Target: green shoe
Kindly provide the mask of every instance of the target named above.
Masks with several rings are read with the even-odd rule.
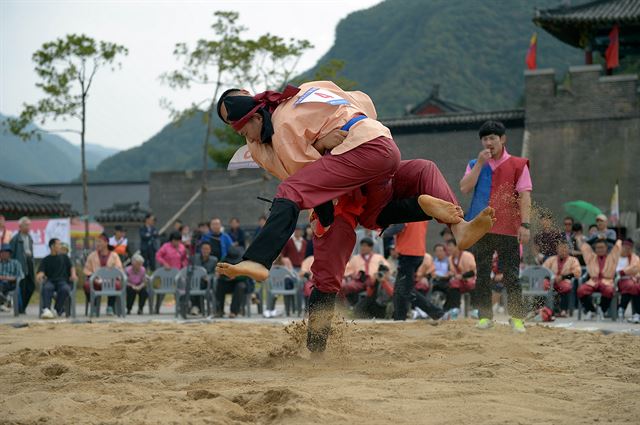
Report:
[[[489,329],[493,327],[494,325],[493,321],[491,319],[485,318],[481,318],[478,322],[476,326],[476,328],[481,329]]]
[[[522,319],[510,318],[510,323],[514,332],[519,333],[525,333],[526,329],[524,325],[524,321]]]

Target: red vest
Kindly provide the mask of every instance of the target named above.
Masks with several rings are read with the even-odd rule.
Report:
[[[494,209],[497,220],[490,233],[517,236],[521,221],[519,202],[519,195],[516,189],[517,183],[524,169],[529,163],[528,159],[512,156],[496,168],[492,174],[491,188],[489,204]]]

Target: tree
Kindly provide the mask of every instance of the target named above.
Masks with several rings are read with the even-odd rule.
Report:
[[[246,28],[238,23],[239,13],[230,11],[219,11],[213,14],[217,18],[212,27],[215,36],[213,40],[200,39],[192,49],[184,43],[178,43],[173,53],[183,64],[182,68],[162,75],[162,80],[174,89],[186,89],[195,84],[210,85],[212,96],[191,105],[186,110],[176,110],[170,102],[165,99],[161,100],[162,104],[169,109],[176,123],[199,110],[204,104],[206,109],[203,117],[207,127],[203,143],[203,160],[201,196],[201,219],[204,220],[207,162],[209,157],[219,164],[226,165],[238,145],[244,144],[244,140],[228,129],[214,129],[213,121],[217,98],[223,88],[247,85],[257,92],[259,88],[279,88],[288,80],[296,68],[300,55],[313,46],[308,41],[292,39],[286,40],[268,33],[255,39],[242,38]],[[223,146],[219,148],[210,147],[210,139],[212,135],[216,136]]]
[[[354,90],[358,83],[338,74],[344,69],[346,63],[344,60],[338,59],[330,59],[330,60],[318,66],[312,79],[316,81],[323,80],[328,80],[333,82],[342,89],[346,91]]]
[[[84,249],[88,251],[89,245],[88,238],[89,220],[87,176],[85,153],[85,140],[87,124],[87,104],[89,93],[98,69],[109,66],[112,71],[121,66],[118,61],[121,56],[129,54],[124,46],[104,41],[97,41],[85,35],[70,34],[45,44],[31,56],[35,64],[35,70],[40,80],[36,84],[46,95],[35,104],[24,104],[24,108],[18,118],[9,118],[6,122],[10,132],[26,140],[36,137],[40,139],[40,132],[66,132],[79,134],[81,141],[81,165],[83,200],[83,211],[85,227]],[[78,120],[79,128],[48,130],[38,129],[28,124],[37,120],[44,125],[48,119],[56,120]]]

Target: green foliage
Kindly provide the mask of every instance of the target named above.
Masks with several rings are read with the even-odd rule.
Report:
[[[233,153],[232,148],[240,143],[237,137],[232,137],[226,132],[215,132],[212,122],[215,105],[221,89],[233,85],[240,87],[247,84],[256,92],[258,87],[272,88],[281,86],[289,80],[296,67],[300,57],[305,51],[313,47],[308,40],[286,39],[267,33],[255,39],[244,38],[243,34],[247,29],[238,23],[239,13],[231,11],[219,11],[214,13],[216,20],[212,26],[215,37],[211,40],[201,39],[197,41],[195,47],[191,48],[184,43],[177,43],[173,54],[183,64],[181,69],[165,73],[161,77],[162,81],[176,89],[189,89],[193,84],[212,85],[212,97],[193,103],[185,110],[176,110],[168,99],[161,99],[161,105],[168,109],[175,123],[190,117],[204,108],[203,118],[207,128],[204,135],[204,143],[210,158],[220,165],[226,165]],[[217,137],[222,137],[220,146],[209,146],[209,139],[212,133]]]
[[[346,61],[339,59],[330,59],[318,65],[312,77],[308,79],[302,78],[298,78],[295,83],[298,85],[307,81],[331,81],[341,88],[346,91],[354,90],[358,83],[342,75],[342,72],[346,65]]]
[[[33,105],[25,104],[22,113],[16,118],[8,118],[5,123],[11,133],[20,137],[24,140],[39,136],[43,130],[29,124],[37,120],[44,125],[48,119],[75,118],[82,122],[84,118],[84,104],[96,73],[102,67],[109,65],[112,69],[120,65],[116,60],[119,55],[125,55],[129,52],[125,47],[117,44],[103,41],[97,41],[85,35],[70,34],[54,41],[44,43],[41,48],[33,54],[32,59],[35,64],[35,70],[40,80],[36,85],[44,92],[45,97]],[[63,129],[58,131],[80,133],[79,129]]]

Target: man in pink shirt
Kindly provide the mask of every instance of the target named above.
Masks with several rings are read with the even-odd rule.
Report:
[[[246,275],[260,281],[268,278],[268,270],[293,231],[301,209],[314,209],[320,223],[326,231],[322,237],[313,239],[315,259],[312,269],[315,288],[310,297],[310,329],[315,327],[315,306],[324,311],[332,311],[343,274],[355,241],[354,228],[357,222],[372,229],[399,222],[423,221],[432,217],[452,226],[452,230],[461,243],[472,244],[492,227],[493,213],[490,207],[473,222],[469,223],[461,219],[461,210],[454,195],[433,163],[422,160],[401,162],[399,151],[388,129],[376,120],[375,108],[369,97],[361,92],[345,92],[331,82],[317,81],[304,84],[299,88],[288,86],[283,93],[267,92],[252,96],[246,91],[235,89],[224,92],[218,103],[218,112],[221,119],[246,138],[253,159],[262,167],[282,180],[271,208],[271,213],[262,231],[244,255],[244,261],[236,265],[218,263],[218,272],[229,276]],[[310,334],[308,346],[313,351],[323,351],[327,336],[317,338]],[[348,133],[333,144],[323,143],[339,128]],[[322,324],[322,334],[328,335],[328,328]]]
[[[474,245],[473,250],[477,263],[477,279],[476,294],[479,305],[479,321],[477,327],[481,329],[491,328],[493,315],[491,300],[492,285],[490,276],[493,253],[497,251],[504,277],[503,282],[507,290],[508,308],[513,329],[517,332],[525,332],[523,320],[525,313],[522,302],[522,290],[518,279],[520,258],[519,243],[526,244],[529,239],[531,196],[532,186],[527,159],[513,156],[508,153],[505,146],[507,140],[505,126],[499,121],[487,121],[479,128],[479,137],[483,147],[477,158],[470,161],[460,182],[461,191],[466,194],[473,192],[473,199],[465,218],[469,221],[488,207],[492,207],[495,211],[496,222],[492,229]]]
[[[182,235],[178,232],[172,232],[169,237],[169,241],[163,244],[156,254],[156,260],[157,264],[169,269],[173,268],[177,269],[181,269],[187,266],[188,260],[185,247],[182,243]]]

